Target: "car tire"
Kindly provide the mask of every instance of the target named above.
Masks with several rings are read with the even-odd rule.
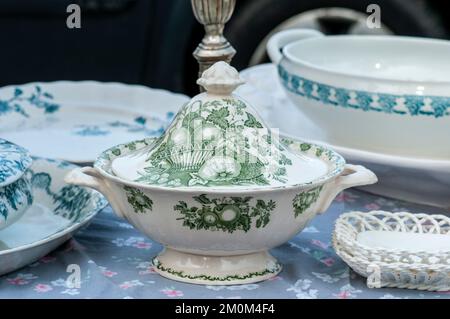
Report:
[[[320,8],[335,7],[346,8],[365,13],[368,5],[375,2],[372,0],[316,0],[312,1],[300,0],[260,0],[256,1],[246,0],[238,4],[232,18],[226,26],[225,35],[238,52],[233,60],[233,66],[239,69],[247,67],[254,51],[269,33],[284,21],[300,13]],[[440,18],[424,0],[376,0],[381,9],[381,20],[394,34],[403,35],[431,37],[441,38],[447,36]]]

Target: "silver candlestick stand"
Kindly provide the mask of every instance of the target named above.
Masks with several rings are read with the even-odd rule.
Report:
[[[193,54],[199,64],[199,76],[200,78],[203,72],[216,62],[223,61],[230,63],[236,52],[235,50],[225,38],[223,34],[224,27],[232,15],[235,5],[235,0],[191,0],[193,11],[196,18],[200,23],[204,25],[205,31],[205,35]],[[204,89],[200,88],[201,92]]]

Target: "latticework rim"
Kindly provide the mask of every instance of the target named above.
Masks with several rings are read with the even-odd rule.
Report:
[[[370,276],[369,269],[373,270],[375,266],[379,267],[380,273],[380,279],[383,275],[390,278],[390,281],[382,280],[378,288],[389,287],[434,291],[450,291],[450,265],[423,265],[399,263],[387,263],[370,261],[363,258],[355,257],[342,246],[334,235],[333,238],[333,246],[338,256],[351,268],[360,275],[367,278]]]
[[[359,233],[369,230],[378,230],[420,233],[425,234],[427,233],[449,235],[450,240],[450,218],[444,215],[413,214],[406,212],[397,212],[395,213],[383,211],[359,212],[355,211],[342,214],[335,222],[334,236],[347,251],[351,251],[356,256],[363,256],[375,260],[374,256],[380,256],[392,260],[396,259],[401,260],[405,258],[409,259],[413,256],[424,261],[432,259],[448,262],[450,258],[450,251],[439,251],[435,252],[421,251],[416,251],[412,252],[407,250],[379,248],[369,247],[360,243],[356,240]],[[430,262],[427,264],[435,264],[439,262]]]

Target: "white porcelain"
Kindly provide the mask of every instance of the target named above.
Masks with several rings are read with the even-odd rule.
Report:
[[[313,158],[317,152],[322,153],[321,157],[329,166],[328,174],[317,180],[309,183],[280,187],[254,188],[222,188],[208,187],[191,189],[146,185],[119,178],[112,173],[111,164],[117,156],[125,155],[132,150],[141,150],[154,143],[156,139],[148,139],[143,141],[120,145],[104,152],[94,164],[94,168],[87,167],[73,170],[66,178],[66,182],[96,188],[107,197],[114,210],[119,216],[124,218],[145,234],[164,245],[167,249],[154,260],[158,272],[164,276],[186,282],[214,284],[229,284],[254,282],[263,280],[273,276],[281,270],[281,265],[275,263],[268,250],[284,243],[301,231],[316,214],[324,212],[337,194],[345,188],[376,182],[376,178],[371,172],[360,166],[345,165],[341,157],[335,153],[317,146],[299,141],[286,140],[290,145],[290,149],[301,155]],[[248,216],[236,220],[236,214]],[[194,213],[189,218],[189,212]]]
[[[16,270],[41,258],[66,241],[79,229],[87,224],[107,203],[103,196],[94,190],[66,184],[63,180],[65,174],[76,166],[62,161],[39,158],[33,158],[33,163],[27,172],[32,185],[33,204],[29,208],[21,219],[6,229],[0,231],[0,275]]]
[[[270,39],[267,48],[269,56],[278,67],[279,77],[284,88],[291,100],[309,117],[323,129],[327,139],[330,143],[373,152],[387,152],[393,155],[428,158],[439,160],[450,159],[450,149],[447,137],[450,133],[450,65],[447,60],[450,53],[450,42],[446,41],[408,37],[344,35],[334,36],[324,36],[313,30],[294,29],[279,32]]]
[[[368,277],[368,285],[372,287],[396,287],[413,289],[446,291],[450,290],[450,218],[443,215],[413,214],[405,212],[397,212],[373,211],[368,213],[358,212],[350,212],[341,215],[336,222],[333,234],[333,244],[337,254],[353,269],[362,276]]]
[[[0,136],[18,144],[29,150],[32,155],[50,158],[57,158],[79,163],[92,163],[97,156],[99,151],[131,140],[141,139],[150,136],[159,136],[167,126],[181,105],[189,100],[187,96],[163,90],[150,88],[142,86],[117,83],[104,83],[92,81],[73,82],[69,81],[60,81],[47,83],[34,83],[4,87],[0,89]]]
[[[443,251],[450,252],[450,243],[448,235],[444,234],[413,233],[411,233],[380,230],[369,230],[357,235],[357,241],[360,245],[375,248],[382,248],[387,250],[394,249],[409,251],[412,253],[424,252],[431,253],[439,253]]]
[[[162,137],[155,139],[147,139],[117,146],[102,153],[92,167],[77,169],[67,175],[66,181],[73,184],[92,187],[103,193],[109,200],[116,213],[126,219],[145,234],[164,245],[165,251],[153,260],[158,273],[173,279],[200,284],[230,284],[256,282],[276,275],[282,268],[267,251],[287,241],[299,232],[318,213],[324,212],[337,194],[345,188],[376,182],[375,174],[361,166],[346,165],[344,159],[335,152],[302,141],[280,140],[264,124],[257,113],[247,103],[231,93],[235,86],[242,82],[236,70],[225,63],[217,63],[203,73],[200,83],[204,83],[208,91],[195,97],[181,109]],[[255,140],[259,132],[264,134]]]
[[[345,157],[349,163],[362,165],[374,171],[380,181],[375,184],[361,187],[367,191],[380,195],[412,202],[447,208],[450,208],[450,160],[439,160],[392,155],[386,148],[379,152],[371,152],[349,147],[353,136],[349,135],[339,144],[332,144],[322,129],[305,115],[301,110],[292,103],[286,95],[278,78],[276,67],[270,63],[248,68],[242,71],[241,76],[248,82],[237,89],[237,93],[254,105],[271,128],[279,128],[281,135],[296,139],[307,140],[333,149]]]
[[[22,217],[25,212],[32,203],[31,186],[30,182],[27,176],[29,172],[27,171],[31,164],[32,160],[27,151],[22,147],[0,138],[0,230],[1,230],[11,225]]]

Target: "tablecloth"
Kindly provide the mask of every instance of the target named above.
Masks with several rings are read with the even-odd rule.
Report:
[[[15,272],[0,277],[0,298],[237,298],[337,298],[341,299],[358,298],[450,298],[450,292],[425,292],[392,288],[368,289],[364,278],[351,271],[343,261],[335,254],[331,245],[331,234],[335,219],[343,212],[357,210],[362,211],[379,210],[436,213],[445,213],[440,209],[422,206],[376,196],[357,190],[350,190],[340,194],[326,213],[316,217],[308,227],[289,242],[270,251],[283,265],[283,271],[271,280],[254,284],[227,286],[206,286],[181,283],[163,278],[154,272],[150,259],[161,250],[161,245],[147,238],[128,223],[116,217],[108,206],[95,217],[89,226],[79,231],[76,236],[47,256],[36,262]],[[74,265],[79,268],[81,281],[79,287],[67,287],[67,279],[73,273]]]

